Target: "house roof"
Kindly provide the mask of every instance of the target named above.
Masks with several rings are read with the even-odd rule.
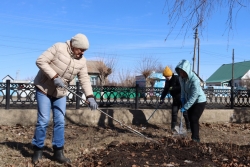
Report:
[[[7,75],[1,80],[5,80],[6,78],[10,78],[11,80],[15,80],[9,75]]]
[[[97,68],[99,63],[101,62],[97,61],[87,61],[87,63],[88,73],[97,74],[99,74],[100,73]]]
[[[230,64],[224,64],[211,75],[206,81],[206,83],[217,82],[223,82],[230,81],[232,78],[232,63]],[[241,79],[250,69],[250,61],[243,61],[245,62],[240,62],[234,63],[234,79]]]
[[[165,78],[162,73],[157,73],[153,72],[153,74],[152,72],[148,78],[155,79],[164,79],[165,81]]]

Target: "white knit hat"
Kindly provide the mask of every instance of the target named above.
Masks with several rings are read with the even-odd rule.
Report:
[[[72,46],[76,48],[83,49],[87,50],[89,47],[89,42],[87,38],[84,34],[79,34],[81,33],[77,34],[73,37],[71,38]]]

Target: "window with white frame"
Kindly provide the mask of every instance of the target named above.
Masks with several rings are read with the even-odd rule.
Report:
[[[91,76],[90,81],[91,79],[91,85],[96,85],[97,83],[97,76]]]

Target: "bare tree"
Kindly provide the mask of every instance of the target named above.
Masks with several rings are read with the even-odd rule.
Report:
[[[162,73],[165,67],[160,63],[158,63],[160,64],[156,67],[155,72],[160,73]]]
[[[141,74],[145,77],[146,81],[146,86],[151,85],[149,80],[148,78],[153,71],[156,71],[157,67],[159,64],[158,59],[156,59],[152,56],[143,56],[141,60],[138,61],[138,66],[136,68],[137,72]]]
[[[172,71],[174,74],[174,70],[175,70],[172,65],[169,65],[164,66],[161,64],[157,66],[155,72],[162,73],[164,70],[166,66],[168,66]]]
[[[228,35],[233,28],[233,21],[237,16],[238,12],[243,8],[245,8],[250,5],[249,4],[249,0],[166,0],[164,9],[168,10],[167,11],[168,16],[169,20],[168,23],[170,26],[170,30],[168,34],[166,40],[168,37],[176,27],[177,23],[180,22],[182,23],[179,34],[177,36],[182,32],[184,32],[185,33],[184,38],[186,35],[187,31],[191,28],[195,29],[199,28],[200,33],[202,33],[202,31],[211,17],[218,9],[226,8],[228,9],[227,16],[226,24],[226,28],[228,31]]]
[[[28,81],[34,81],[35,76],[34,78],[34,76],[29,76],[31,77],[27,77],[23,80]]]
[[[135,86],[135,81],[136,83],[135,77],[136,79],[135,75],[136,74],[134,74],[129,70],[123,71],[125,70],[121,70],[120,72],[119,70],[118,79],[118,84],[121,86],[130,87]]]
[[[116,60],[113,58],[105,58],[107,59],[102,58],[98,60],[97,61],[97,69],[99,73],[99,74],[98,78],[99,76],[101,86],[105,85],[107,81],[108,76],[112,73],[114,72],[115,68]]]

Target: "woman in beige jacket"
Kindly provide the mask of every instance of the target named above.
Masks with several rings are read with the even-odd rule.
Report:
[[[55,44],[47,50],[37,59],[36,64],[40,70],[35,78],[34,83],[36,87],[36,96],[38,109],[37,122],[35,132],[33,137],[32,142],[34,149],[34,153],[32,158],[32,162],[35,163],[42,158],[42,153],[44,145],[44,141],[46,137],[46,132],[50,118],[50,114],[51,108],[53,113],[53,136],[52,143],[54,151],[53,158],[57,161],[61,163],[70,163],[70,160],[64,156],[63,152],[64,144],[64,129],[65,123],[64,118],[66,110],[66,102],[67,90],[63,87],[67,85],[77,76],[84,91],[88,101],[91,109],[97,109],[98,106],[94,98],[90,80],[87,69],[86,60],[83,56],[84,52],[89,48],[89,44],[88,40],[86,36],[82,34],[77,34],[68,41],[61,43],[60,42]]]

